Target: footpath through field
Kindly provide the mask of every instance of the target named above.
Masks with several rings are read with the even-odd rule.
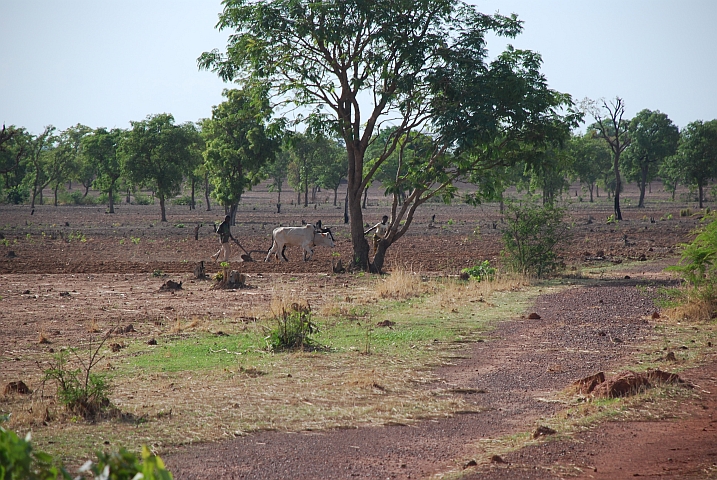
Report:
[[[430,387],[463,396],[471,408],[446,419],[422,421],[418,424],[292,433],[262,432],[214,444],[183,447],[179,452],[165,457],[166,463],[177,479],[223,479],[246,478],[266,479],[371,478],[426,478],[451,472],[473,478],[559,478],[578,475],[592,476],[606,474],[616,478],[638,474],[659,460],[650,457],[657,436],[678,429],[686,444],[692,433],[684,429],[699,429],[702,448],[700,457],[685,461],[672,473],[708,472],[715,460],[715,438],[711,415],[716,406],[714,362],[694,373],[701,385],[689,405],[700,405],[697,409],[685,406],[681,411],[709,415],[707,424],[698,417],[685,417],[682,424],[671,421],[641,423],[639,429],[628,423],[609,424],[580,434],[530,446],[490,460],[492,452],[500,452],[511,435],[523,436],[566,407],[555,396],[576,380],[600,371],[610,372],[626,363],[657,334],[649,317],[657,310],[653,301],[663,281],[648,277],[593,282],[539,297],[534,306],[524,317],[499,324],[487,342],[475,344],[470,355],[438,371],[442,381]],[[665,443],[673,454],[660,460],[669,463],[680,456],[680,446]],[[538,313],[540,319],[528,319],[529,313]],[[638,471],[620,470],[633,465]],[[687,371],[683,376],[691,380]]]

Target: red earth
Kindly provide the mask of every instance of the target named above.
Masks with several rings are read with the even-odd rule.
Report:
[[[572,381],[600,370],[610,371],[634,354],[654,326],[646,318],[657,309],[654,301],[660,285],[675,284],[662,269],[677,260],[677,244],[690,240],[690,233],[699,223],[699,216],[679,216],[688,204],[669,202],[663,192],[647,198],[647,209],[634,208],[636,192],[628,189],[623,196],[623,223],[606,223],[612,209],[602,196],[596,204],[574,200],[568,208],[573,234],[562,256],[568,277],[575,273],[575,286],[560,293],[540,297],[533,308],[541,320],[518,318],[498,326],[489,342],[475,344],[470,357],[439,371],[443,389],[447,384],[480,408],[446,419],[413,425],[295,433],[263,432],[213,444],[184,447],[163,457],[176,478],[424,478],[454,470],[470,478],[625,478],[635,476],[679,478],[717,478],[717,439],[713,415],[717,407],[715,354],[707,355],[701,367],[679,374],[694,385],[694,396],[675,407],[674,415],[658,421],[610,422],[505,454],[492,462],[470,456],[476,444],[531,428],[542,418],[558,413],[564,406],[540,400],[544,394],[561,390]],[[107,214],[104,206],[38,206],[32,214],[28,206],[0,205],[0,346],[0,386],[28,375],[38,355],[46,355],[50,346],[37,342],[38,334],[65,343],[86,337],[87,329],[66,319],[91,316],[101,322],[140,322],[172,312],[184,316],[221,314],[228,308],[224,299],[196,283],[182,295],[156,295],[157,288],[168,278],[193,284],[193,268],[201,260],[214,272],[210,257],[219,247],[211,225],[224,215],[216,206],[212,211],[169,205],[167,222],[159,222],[159,207],[119,204],[115,214]],[[351,276],[332,275],[331,260],[351,258],[351,242],[341,206],[332,206],[333,194],[326,194],[316,206],[283,205],[281,214],[275,213],[275,196],[262,185],[244,196],[233,232],[255,261],[238,264],[257,288],[252,307],[271,300],[262,290],[274,276],[327,274],[325,284],[351,284]],[[478,207],[436,204],[420,209],[407,236],[387,252],[386,271],[400,267],[436,275],[454,275],[484,259],[500,265],[502,215],[494,203]],[[319,248],[310,262],[302,262],[298,249],[288,251],[289,263],[264,262],[273,227],[319,220],[331,226],[337,241],[334,251]],[[364,217],[371,225],[390,210],[378,189],[372,190]],[[579,279],[582,268],[612,266],[602,279]],[[120,299],[125,306],[120,313],[105,306]],[[237,263],[241,251],[235,248],[232,260]],[[312,302],[322,302],[318,290]]]

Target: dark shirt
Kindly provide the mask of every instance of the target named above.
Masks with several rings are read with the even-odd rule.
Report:
[[[219,225],[216,232],[220,235],[221,243],[228,243],[232,237],[230,230],[230,226],[229,222],[225,221]]]

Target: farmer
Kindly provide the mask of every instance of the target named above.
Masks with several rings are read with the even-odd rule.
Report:
[[[385,238],[388,232],[389,227],[388,222],[389,217],[386,215],[384,215],[381,222],[375,225],[363,233],[366,235],[375,230],[373,237],[373,253],[375,256],[377,249],[378,245],[381,239]]]
[[[223,222],[218,225],[216,232],[220,237],[221,247],[212,257],[215,262],[221,257],[223,262],[228,262],[230,254],[230,240],[235,240],[231,233],[230,227],[231,221],[231,216],[226,215]]]

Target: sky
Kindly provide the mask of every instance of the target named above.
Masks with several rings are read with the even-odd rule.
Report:
[[[228,34],[214,29],[221,9],[221,0],[0,0],[0,117],[0,123],[24,127],[30,132],[39,135],[47,124],[62,130],[79,123],[92,127],[130,128],[130,121],[138,121],[157,113],[171,113],[177,122],[194,121],[211,116],[211,108],[222,101],[221,91],[233,85],[223,83],[214,73],[197,70],[196,58],[203,52],[217,48],[224,51]],[[665,112],[680,129],[695,120],[717,119],[717,0],[603,0],[595,3],[582,0],[469,0],[485,13],[517,14],[524,23],[523,33],[515,39],[489,38],[489,53],[497,55],[507,43],[542,54],[543,70],[552,89],[571,94],[575,101],[623,98],[628,118],[645,108]]]

